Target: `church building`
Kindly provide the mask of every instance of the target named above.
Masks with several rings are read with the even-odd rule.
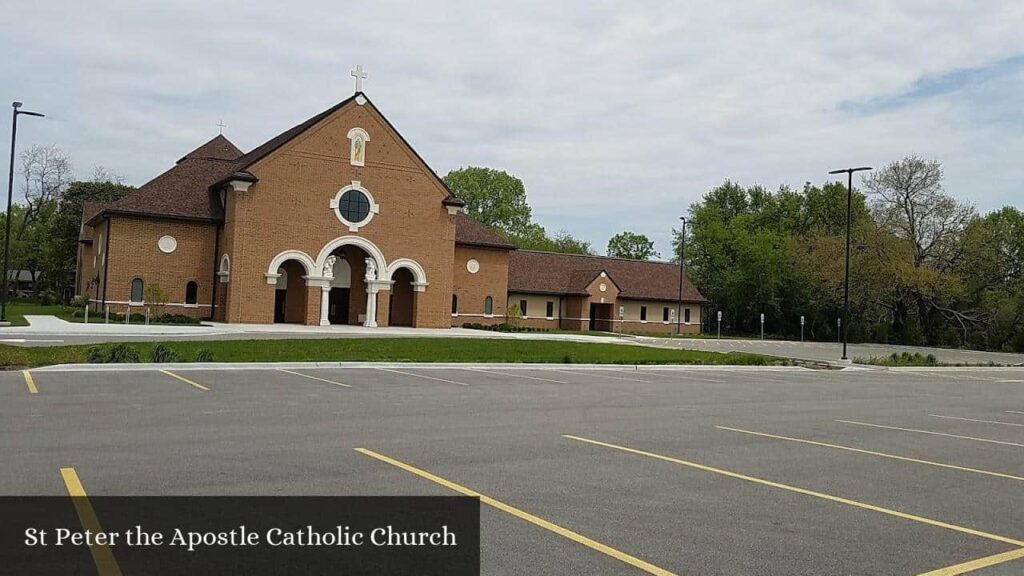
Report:
[[[639,332],[699,331],[703,298],[675,264],[517,250],[496,232],[466,216],[462,202],[359,89],[351,97],[244,154],[221,134],[180,158],[173,167],[118,201],[86,203],[80,238],[76,288],[95,311],[171,313],[230,323],[440,327],[508,322],[537,328]]]

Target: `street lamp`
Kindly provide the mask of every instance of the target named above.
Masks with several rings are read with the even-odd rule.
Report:
[[[842,327],[843,347],[842,360],[848,360],[847,348],[848,344],[849,316],[849,277],[850,265],[852,194],[852,182],[853,172],[873,170],[871,167],[858,167],[830,171],[829,174],[833,175],[845,173],[848,174],[846,228],[845,269],[844,280],[844,303]]]
[[[685,247],[685,243],[686,225],[687,221],[685,216],[681,216],[682,228],[680,238],[680,264],[679,287],[679,299],[677,303],[676,326],[677,335],[681,333],[682,312],[681,308],[683,296],[683,286]]]
[[[11,209],[12,201],[17,123],[19,114],[44,118],[44,114],[21,110],[23,103],[15,101],[12,105],[12,126],[9,173],[7,205],[5,220],[4,252],[3,263],[2,293],[0,291],[0,322],[6,321],[6,307],[8,298],[9,254],[9,249],[11,229]]]

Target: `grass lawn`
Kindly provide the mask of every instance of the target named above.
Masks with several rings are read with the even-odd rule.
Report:
[[[24,318],[25,315],[53,315],[70,322],[81,322],[81,319],[72,318],[73,308],[61,305],[45,305],[36,303],[22,302],[15,301],[8,303],[6,311],[7,318],[10,322],[12,326],[29,326],[28,322]]]
[[[346,338],[342,339],[242,340],[194,341],[163,343],[179,354],[183,361],[192,361],[200,349],[209,350],[217,362],[340,361],[359,361],[569,363],[658,364],[712,364],[761,365],[784,363],[782,359],[746,353],[721,353],[685,350],[675,350],[618,344],[525,340],[506,340],[459,338]],[[88,345],[41,347],[17,347],[0,345],[0,367],[9,368],[86,362]],[[144,362],[148,360],[155,342],[130,343],[139,352]]]

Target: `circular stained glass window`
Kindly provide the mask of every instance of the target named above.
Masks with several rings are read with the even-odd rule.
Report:
[[[369,215],[371,206],[370,199],[361,190],[352,189],[343,193],[338,203],[338,211],[342,218],[349,223],[358,224],[366,220]]]

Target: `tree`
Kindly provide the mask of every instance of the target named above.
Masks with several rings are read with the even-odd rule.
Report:
[[[593,253],[590,243],[574,237],[566,231],[561,231],[552,236],[547,233],[543,226],[535,223],[530,223],[523,234],[507,236],[508,241],[518,248],[523,249],[588,255]]]
[[[444,177],[444,181],[455,195],[465,201],[467,214],[474,219],[484,224],[501,231],[510,236],[524,235],[530,232],[531,210],[527,201],[525,189],[522,181],[506,172],[488,168],[476,167],[467,167],[451,171]]]
[[[941,268],[947,268],[954,264],[959,254],[959,237],[975,216],[974,206],[959,203],[951,196],[944,193],[942,183],[943,171],[939,162],[911,156],[887,165],[864,180],[864,184],[871,197],[876,220],[881,227],[891,231],[911,242],[914,250],[914,265],[918,266],[927,261]]]
[[[608,257],[614,257],[638,260],[646,260],[659,257],[658,252],[654,248],[654,242],[650,240],[646,235],[625,231],[611,237],[608,242],[607,253]]]

